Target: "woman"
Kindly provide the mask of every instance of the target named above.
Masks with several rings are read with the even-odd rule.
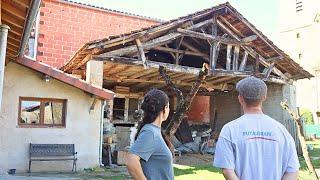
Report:
[[[144,112],[144,117],[140,126],[138,129],[135,143],[132,146],[127,157],[126,164],[129,172],[135,180],[171,180],[174,178],[172,165],[173,159],[171,152],[168,147],[163,137],[161,129],[161,123],[166,120],[169,114],[169,99],[167,95],[161,90],[153,89],[146,94],[142,103],[141,108]]]

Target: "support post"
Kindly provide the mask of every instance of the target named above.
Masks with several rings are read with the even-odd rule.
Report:
[[[8,30],[10,29],[9,26],[1,24],[0,27],[0,108],[1,110],[2,98],[3,91],[4,75],[5,62],[6,52],[7,44]]]
[[[241,63],[239,67],[239,71],[244,71],[246,65],[248,54],[248,53],[246,50],[245,52],[242,59]]]
[[[259,73],[259,61],[260,59],[258,53],[255,58],[254,72],[254,76],[257,76]]]
[[[228,45],[227,48],[227,53],[226,66],[226,70],[230,70],[231,68],[231,57],[232,45]]]
[[[210,50],[210,67],[212,71],[215,70],[217,63],[217,51],[218,43],[219,42],[215,41],[210,44],[211,45]],[[212,36],[216,37],[217,35],[217,16],[216,13],[213,17],[212,30]]]
[[[234,48],[233,63],[233,70],[236,71],[238,70],[238,60],[239,56],[240,46],[235,46]]]
[[[125,97],[125,101],[124,112],[124,121],[127,122],[129,121],[129,97]]]

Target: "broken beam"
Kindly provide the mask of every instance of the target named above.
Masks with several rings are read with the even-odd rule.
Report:
[[[146,60],[145,54],[140,40],[138,39],[136,39],[135,42],[136,42],[136,46],[137,46],[140,58],[142,61],[144,68],[145,69],[147,69],[148,66]]]

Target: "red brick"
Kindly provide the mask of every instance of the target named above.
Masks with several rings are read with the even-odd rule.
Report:
[[[115,35],[128,32],[145,27],[156,24],[157,22],[142,19],[119,14],[110,13],[106,11],[96,10],[92,8],[88,8],[74,4],[63,3],[58,0],[43,0],[44,7],[41,7],[40,11],[42,15],[40,18],[43,24],[40,24],[39,30],[41,35],[38,40],[38,42],[43,44],[43,47],[38,48],[39,51],[44,52],[43,56],[38,56],[38,59],[55,67],[60,67],[65,64],[81,46],[88,41],[104,38],[111,35]]]

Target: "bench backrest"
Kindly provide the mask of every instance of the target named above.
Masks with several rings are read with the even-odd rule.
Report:
[[[74,144],[31,144],[30,142],[30,157],[40,157],[59,156],[72,156],[76,153],[75,152]]]

